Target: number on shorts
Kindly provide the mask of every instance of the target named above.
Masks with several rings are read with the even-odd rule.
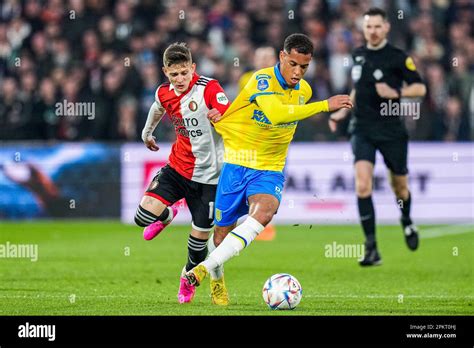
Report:
[[[213,219],[214,211],[214,202],[209,202],[209,219]]]

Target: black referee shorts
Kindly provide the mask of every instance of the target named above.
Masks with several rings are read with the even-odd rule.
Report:
[[[404,137],[396,138],[392,140],[375,140],[365,135],[357,134],[353,134],[350,139],[353,153],[354,155],[354,163],[361,160],[369,161],[375,165],[376,159],[376,151],[379,150],[383,157],[385,163],[394,175],[404,175],[408,174],[407,162],[408,146],[408,138]]]
[[[184,197],[192,216],[192,227],[198,231],[207,232],[211,230],[213,226],[213,222],[214,204],[217,185],[202,184],[185,178],[168,165],[166,165],[156,174],[144,195],[153,197],[170,206]]]

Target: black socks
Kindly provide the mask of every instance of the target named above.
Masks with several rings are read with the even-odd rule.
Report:
[[[357,204],[358,202],[358,207],[361,224],[366,238],[366,248],[376,248],[375,229],[375,213],[372,199],[371,195],[365,198],[358,197]]]
[[[207,247],[207,240],[199,239],[190,235],[188,241],[188,261],[185,268],[186,272],[190,270],[196,266],[200,263],[205,260],[208,252]]]
[[[410,217],[411,199],[411,194],[409,191],[407,200],[397,199],[397,203],[401,211],[402,215],[402,216],[401,220],[404,227],[405,227],[412,224],[412,221]]]

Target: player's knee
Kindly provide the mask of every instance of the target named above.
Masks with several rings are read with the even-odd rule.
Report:
[[[139,206],[136,212],[134,219],[135,222],[138,226],[143,227],[149,226],[151,224],[156,221],[155,220],[154,215],[147,210],[140,206]]]
[[[372,191],[372,186],[370,181],[368,180],[357,180],[356,185],[356,192],[358,197],[367,197],[371,195]]]

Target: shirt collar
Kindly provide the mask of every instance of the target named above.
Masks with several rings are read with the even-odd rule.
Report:
[[[284,79],[280,71],[280,63],[277,63],[274,67],[274,73],[278,81],[283,89],[286,90],[290,88]],[[298,82],[293,89],[298,90],[299,90],[300,86],[300,82]]]
[[[377,51],[382,49],[387,45],[388,41],[387,39],[384,39],[379,45],[374,47],[375,46],[370,46],[369,43],[367,43],[367,47],[368,49],[373,51]]]

